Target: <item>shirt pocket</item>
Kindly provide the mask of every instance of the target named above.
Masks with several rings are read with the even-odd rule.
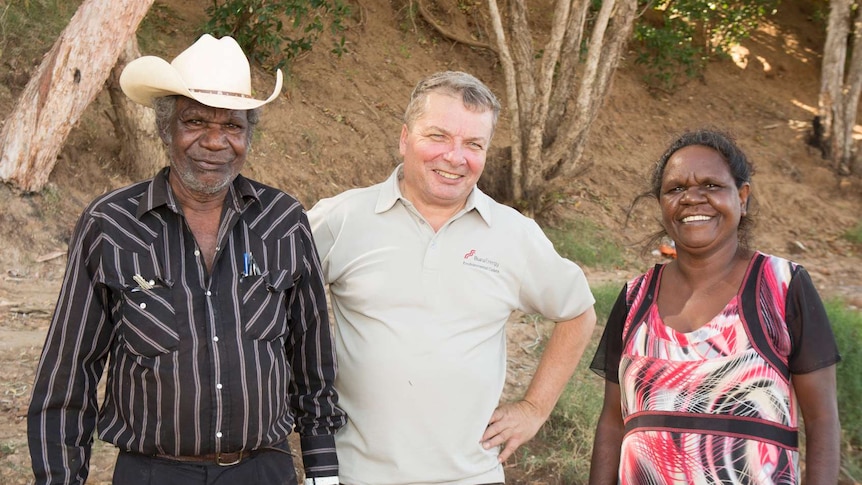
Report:
[[[176,312],[173,304],[172,291],[169,284],[160,280],[155,280],[152,288],[144,289],[140,287],[123,288],[122,293],[122,304],[118,337],[128,351],[136,355],[147,357],[155,357],[175,351],[179,344],[179,334],[176,327]]]
[[[294,280],[291,271],[276,269],[263,274],[244,277],[241,286],[242,290],[241,311],[245,336],[254,340],[274,340],[284,336],[287,332],[287,322],[288,318],[286,306],[290,293],[294,284]]]

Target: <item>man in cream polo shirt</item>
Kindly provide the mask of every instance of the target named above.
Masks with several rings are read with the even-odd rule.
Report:
[[[345,485],[492,484],[505,482],[502,463],[522,444],[532,438],[546,420],[583,353],[595,325],[594,300],[581,268],[559,255],[535,222],[492,200],[477,188],[501,105],[487,87],[469,73],[441,72],[422,80],[413,91],[399,141],[403,161],[385,182],[320,201],[308,214],[333,304],[338,371],[335,386],[349,421],[336,435],[341,481]],[[513,403],[499,403],[506,376],[506,322],[514,310],[541,314],[557,323],[524,399]]]

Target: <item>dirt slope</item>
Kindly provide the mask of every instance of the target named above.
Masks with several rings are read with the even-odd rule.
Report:
[[[712,125],[733,131],[756,165],[754,192],[759,208],[755,247],[804,263],[825,296],[843,296],[862,308],[862,257],[840,236],[859,221],[862,210],[862,180],[857,176],[838,181],[818,154],[804,143],[805,131],[817,105],[822,25],[814,21],[814,7],[797,2],[782,5],[780,15],[739,48],[738,59],[711,63],[702,78],[687,81],[672,92],[652,92],[640,81],[642,73],[630,52],[595,125],[583,160],[584,174],[557,187],[560,202],[553,210],[554,217],[587,217],[609,228],[627,245],[655,228],[653,207],[645,205],[625,230],[621,227],[625,209],[634,194],[643,189],[644,175],[673,135],[686,128]],[[319,198],[382,180],[398,162],[397,145],[403,107],[415,82],[429,72],[446,69],[468,70],[484,80],[500,95],[505,92],[499,66],[488,52],[451,43],[434,34],[425,24],[408,16],[409,5],[401,0],[357,0],[347,34],[348,53],[339,58],[326,54],[326,44],[299,61],[289,73],[283,97],[267,106],[244,174],[289,191],[310,207]],[[23,418],[39,350],[59,286],[68,236],[81,209],[97,194],[131,182],[110,165],[117,150],[105,112],[109,105],[107,96],[100,96],[70,137],[46,191],[23,197],[0,185],[0,393],[0,483],[27,483],[29,468]],[[156,35],[145,53],[171,58],[195,39],[194,29],[203,19],[204,0],[158,0],[147,22]],[[0,116],[5,117],[38,59],[0,61],[11,70],[0,87]],[[630,251],[627,266],[610,271],[586,267],[590,280],[620,284],[654,261]],[[91,483],[108,483],[112,452],[101,446],[94,458]],[[513,356],[512,382],[525,383],[534,362]],[[443,22],[452,22],[459,10],[454,0],[440,0],[433,10]],[[508,145],[508,114],[504,112],[494,144]],[[270,92],[273,80],[258,69],[254,81],[259,92]],[[512,335],[514,349],[536,335],[529,329]],[[462,21],[452,23],[452,28],[467,30],[476,28]]]

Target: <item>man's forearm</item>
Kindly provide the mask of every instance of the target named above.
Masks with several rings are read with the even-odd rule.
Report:
[[[549,416],[578,364],[591,338],[596,321],[596,316],[592,306],[587,311],[571,320],[558,322],[555,326],[551,336],[541,358],[539,365],[527,391],[524,399],[536,407],[545,417]]]

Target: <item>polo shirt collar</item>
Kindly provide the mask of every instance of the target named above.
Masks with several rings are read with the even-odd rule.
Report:
[[[136,212],[136,217],[140,219],[144,214],[162,206],[166,206],[176,213],[181,212],[179,206],[168,181],[170,167],[165,167],[151,179]],[[259,200],[258,194],[248,179],[238,174],[229,187],[226,197],[227,201],[236,212],[241,212],[253,202]]]
[[[375,208],[375,213],[379,214],[389,210],[400,200],[408,202],[401,192],[399,182],[399,177],[404,163],[398,165],[390,176],[382,185]],[[491,225],[491,199],[477,187],[474,187],[469,194],[464,208],[461,214],[464,214],[474,210],[482,217],[486,224]]]

